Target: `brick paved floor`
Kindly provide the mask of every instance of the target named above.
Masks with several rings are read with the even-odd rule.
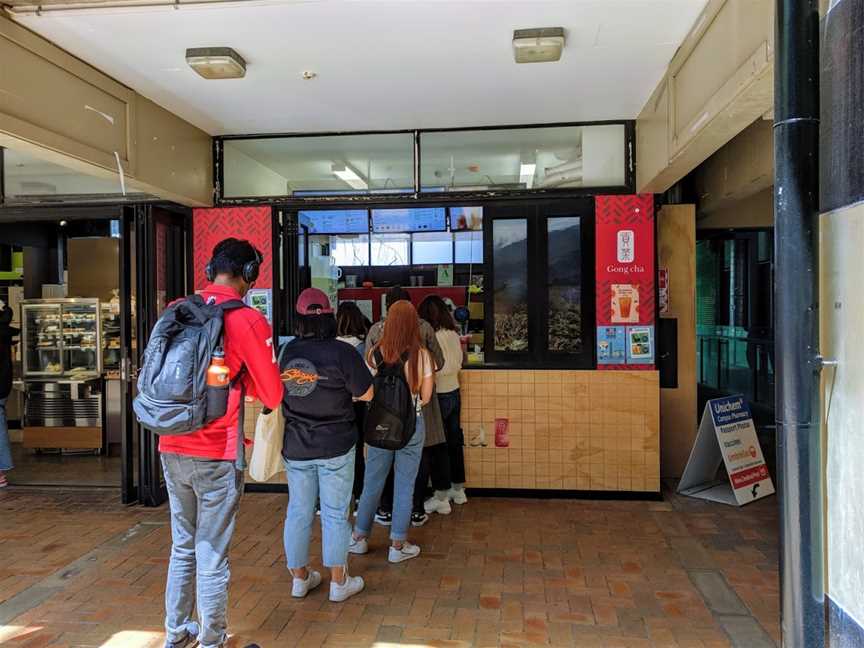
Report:
[[[264,648],[288,646],[487,646],[708,647],[773,645],[778,638],[777,504],[775,497],[738,509],[667,495],[666,502],[626,502],[571,500],[473,499],[448,517],[437,516],[412,536],[424,549],[421,558],[394,567],[386,562],[384,529],[377,527],[369,555],[352,559],[351,572],[365,576],[368,590],[344,604],[328,603],[325,586],[304,600],[292,600],[281,548],[284,495],[246,494],[232,550],[230,612],[231,648],[256,640]],[[161,646],[162,598],[170,537],[165,511],[115,505],[115,491],[40,491],[11,488],[0,492],[0,645],[31,648],[46,646],[107,646],[121,648]],[[720,594],[696,585],[706,581],[720,583]],[[755,640],[735,635],[741,626],[750,631]]]

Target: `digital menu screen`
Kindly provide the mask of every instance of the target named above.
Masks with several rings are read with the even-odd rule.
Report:
[[[368,210],[363,209],[359,210],[312,210],[299,212],[300,225],[308,227],[310,234],[327,234],[368,233]]]
[[[375,209],[372,210],[372,224],[373,232],[378,233],[413,232],[425,232],[446,231],[446,208],[438,208]]]

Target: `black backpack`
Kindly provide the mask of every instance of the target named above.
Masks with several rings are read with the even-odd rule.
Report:
[[[200,295],[192,295],[169,306],[156,323],[144,352],[137,384],[138,393],[133,402],[133,408],[140,424],[158,434],[174,436],[193,432],[226,414],[229,389],[207,387],[207,373],[214,350],[222,346],[224,311],[245,307],[244,302],[237,300],[231,300],[218,304],[205,302]]]
[[[404,448],[408,443],[415,432],[417,412],[417,400],[411,391],[405,376],[405,362],[407,358],[403,356],[402,361],[394,364],[384,364],[381,352],[376,350],[374,356],[377,367],[377,373],[373,381],[374,395],[365,418],[364,429],[364,441],[371,446],[392,451]]]

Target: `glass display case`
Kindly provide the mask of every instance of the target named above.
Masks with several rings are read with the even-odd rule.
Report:
[[[76,298],[66,299],[25,300],[22,304],[22,336],[23,376],[24,380],[85,377],[101,374],[103,366],[102,318],[98,299]]]

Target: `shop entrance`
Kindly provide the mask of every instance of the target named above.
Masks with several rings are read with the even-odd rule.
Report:
[[[139,356],[153,323],[168,302],[186,293],[190,217],[185,209],[145,204],[141,205],[84,207],[25,207],[0,210],[0,271],[0,297],[13,310],[13,325],[21,331],[13,350],[14,384],[7,406],[14,466],[7,476],[12,485],[118,488],[123,502],[161,503],[165,496],[152,433],[137,426],[131,406]]]

